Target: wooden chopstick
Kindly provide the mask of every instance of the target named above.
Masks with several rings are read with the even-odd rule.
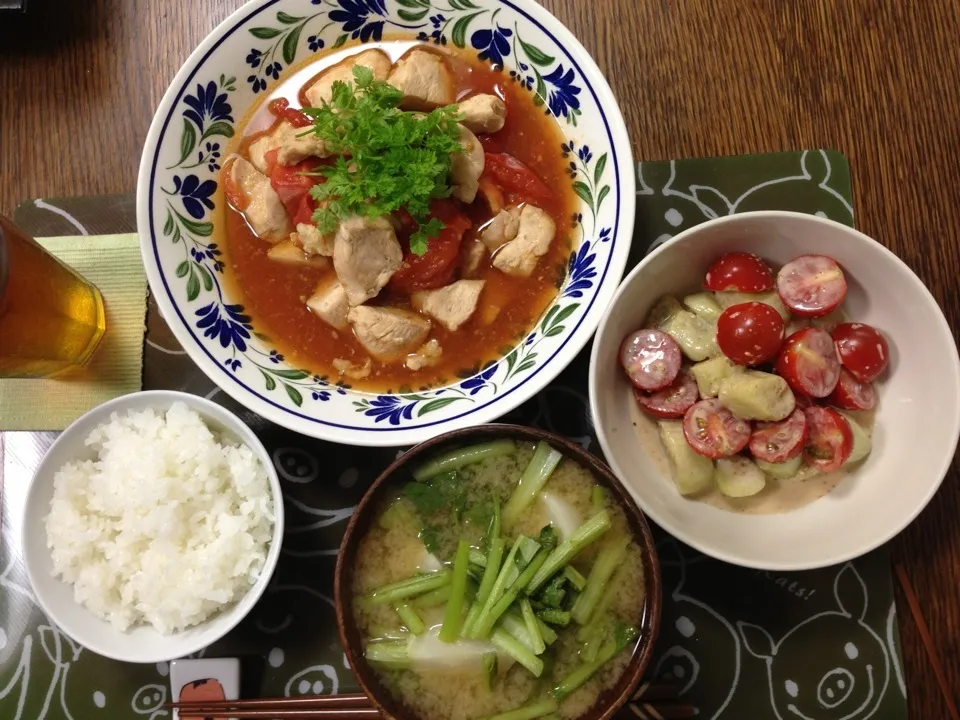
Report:
[[[270,698],[224,701],[200,701],[168,703],[163,707],[170,709],[176,709],[183,720],[200,718],[250,720],[266,719],[279,720],[312,720],[337,717],[353,720],[377,720],[383,716],[365,694],[346,694],[341,695],[292,698]],[[696,711],[692,706],[677,699],[677,690],[674,686],[656,683],[645,682],[639,686],[630,701],[629,707],[637,718],[655,720],[684,720],[695,717]]]
[[[178,709],[179,718],[225,720],[314,720],[326,718],[341,718],[353,720],[379,720],[382,716],[377,708],[338,708],[329,706],[325,708],[307,709],[248,709],[218,710],[213,713],[205,711],[201,712],[190,710]]]
[[[285,720],[331,717],[350,718],[354,720],[376,720],[382,716],[365,694],[345,694],[340,695],[293,698],[268,698],[226,701],[196,701],[165,704],[165,708],[177,710],[181,718],[234,718],[240,719],[269,718],[279,718]]]
[[[364,693],[354,693],[352,694],[326,695],[294,698],[260,698],[256,699],[192,701],[171,703],[167,703],[164,707],[168,709],[180,709],[211,708],[220,710],[239,707],[254,709],[262,709],[268,707],[276,708],[305,709],[330,707],[347,708],[370,708],[374,705]]]
[[[946,676],[935,648],[933,640],[920,608],[919,602],[905,569],[902,565],[898,564],[894,567],[895,572],[920,636],[935,676],[938,683],[952,720],[960,720],[960,713],[949,692]]]

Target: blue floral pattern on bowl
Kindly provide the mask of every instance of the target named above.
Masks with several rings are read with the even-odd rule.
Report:
[[[218,384],[247,406],[279,423],[308,434],[360,444],[403,444],[450,428],[492,419],[510,410],[563,368],[592,333],[623,272],[632,228],[633,194],[632,161],[620,119],[599,74],[572,39],[556,39],[562,28],[539,7],[505,0],[254,0],[216,30],[185,66],[162,102],[142,160],[138,210],[148,275],[162,310],[187,351]],[[570,222],[572,250],[567,275],[556,299],[528,336],[504,357],[457,384],[431,390],[384,395],[357,392],[348,385],[289,365],[222,284],[223,262],[215,237],[218,173],[230,149],[243,111],[270,91],[285,70],[321,50],[347,49],[402,32],[439,46],[453,46],[501,67],[506,77],[529,90],[537,107],[557,120],[567,139],[558,150],[568,159],[571,187],[582,203]]]

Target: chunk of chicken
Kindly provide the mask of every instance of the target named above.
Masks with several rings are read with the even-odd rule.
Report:
[[[331,257],[333,256],[335,244],[335,234],[324,234],[314,225],[301,223],[296,226],[296,238],[299,244],[308,255]]]
[[[339,280],[328,280],[318,285],[313,294],[306,302],[307,307],[315,314],[335,329],[342,330],[348,326],[347,315],[350,308],[345,291]]]
[[[521,210],[518,206],[502,210],[483,228],[480,234],[480,239],[487,249],[494,252],[507,242],[513,240],[519,231]]]
[[[280,263],[297,266],[324,268],[331,262],[325,257],[307,254],[301,246],[293,241],[295,234],[291,234],[291,239],[273,245],[267,252],[267,258]]]
[[[398,61],[386,81],[404,94],[399,106],[405,110],[431,110],[437,107],[452,104],[455,99],[453,79],[445,60],[437,54],[423,50],[415,49],[407,54]]]
[[[474,133],[492,133],[501,130],[505,124],[506,108],[504,101],[500,98],[491,94],[478,94],[458,102],[459,111],[463,118],[460,122]]]
[[[413,354],[407,356],[405,363],[408,369],[415,371],[437,364],[442,356],[442,349],[439,343],[436,339],[430,339]]]
[[[374,357],[383,360],[394,360],[401,359],[423,343],[429,333],[431,325],[427,319],[416,313],[398,309],[381,307],[360,306],[349,309],[348,319],[360,344]]]
[[[463,241],[461,268],[463,276],[470,278],[477,275],[486,256],[487,252],[485,245],[477,239]]]
[[[460,144],[465,152],[452,154],[450,175],[452,187],[452,195],[466,203],[472,203],[476,197],[479,186],[479,179],[484,169],[485,159],[483,148],[474,134],[462,125],[458,125],[460,137]]]
[[[278,195],[272,187],[268,178],[260,172],[249,162],[241,157],[237,157],[232,162],[229,168],[230,177],[235,187],[247,200],[243,213],[252,230],[258,237],[271,243],[277,243],[288,239],[293,229],[285,208]]]
[[[268,165],[266,158],[266,154],[273,149],[277,149],[277,163],[286,166],[293,165],[302,161],[309,157],[325,158],[329,155],[323,140],[311,133],[304,135],[303,133],[310,129],[298,128],[283,120],[272,132],[262,136],[249,145],[248,154],[253,165],[262,173],[267,173]]]
[[[547,252],[555,234],[555,223],[549,214],[537,207],[529,204],[523,207],[520,215],[519,228],[515,238],[502,246],[493,258],[493,265],[508,275],[527,277],[532,273],[536,266],[539,258]]]
[[[372,368],[372,362],[369,357],[365,359],[363,364],[357,364],[345,359],[338,358],[334,359],[332,363],[335,369],[342,375],[352,379],[365,379],[371,374]]]
[[[369,68],[372,72],[375,80],[386,80],[390,72],[392,64],[389,57],[382,50],[372,49],[347,58],[328,69],[306,90],[305,94],[311,106],[318,107],[330,102],[332,98],[333,84],[338,80],[353,85],[353,68],[358,65]]]
[[[350,306],[356,306],[377,295],[401,264],[403,255],[392,225],[385,219],[370,220],[359,217],[354,217],[340,223],[335,239],[333,261],[336,273],[345,290]]]
[[[414,307],[435,319],[450,331],[456,331],[472,316],[476,309],[485,281],[481,280],[459,280],[449,285],[438,289],[414,292],[411,297]]]
[[[495,215],[499,213],[505,206],[505,201],[503,193],[497,185],[488,177],[481,177],[479,181],[479,194],[483,199],[491,212]]]

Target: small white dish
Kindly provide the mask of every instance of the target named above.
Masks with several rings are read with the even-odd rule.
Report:
[[[283,505],[278,476],[268,453],[251,429],[225,408],[201,397],[176,391],[148,391],[121,396],[86,413],[68,427],[52,445],[38,467],[27,494],[24,510],[22,543],[24,563],[37,600],[49,618],[74,641],[100,655],[125,662],[155,663],[189,655],[213,643],[228,633],[249,613],[266,588],[279,557],[284,525]],[[72,587],[54,576],[44,520],[49,512],[55,474],[65,464],[72,461],[93,458],[93,451],[84,444],[93,428],[109,421],[111,414],[151,408],[168,408],[179,400],[200,414],[211,429],[248,446],[258,458],[268,474],[274,503],[275,520],[272,538],[265,565],[258,580],[242,599],[202,623],[181,632],[165,635],[150,626],[140,626],[123,633],[95,616],[75,600]]]
[[[937,491],[952,462],[960,433],[960,362],[952,333],[937,303],[916,275],[888,249],[856,230],[817,216],[786,212],[752,212],[716,219],[681,233],[645,258],[625,279],[601,324],[593,345],[589,375],[589,393],[594,426],[608,462],[649,517],[679,540],[717,559],[751,568],[790,571],[833,565],[860,556],[892,538],[916,518]],[[849,287],[844,307],[849,317],[881,328],[890,343],[890,364],[878,383],[879,400],[871,455],[826,496],[792,512],[766,515],[746,515],[729,512],[683,497],[638,440],[629,412],[633,397],[628,381],[619,369],[617,354],[624,335],[641,327],[652,304],[662,295],[691,293],[700,287],[710,262],[730,251],[752,252],[779,266],[802,253],[831,255],[845,268]]]

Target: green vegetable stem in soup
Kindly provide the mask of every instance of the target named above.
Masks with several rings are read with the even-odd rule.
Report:
[[[392,694],[424,720],[487,718],[577,717],[593,706],[603,691],[613,687],[629,664],[645,604],[642,556],[622,508],[595,481],[591,473],[544,442],[535,444],[500,440],[450,451],[427,461],[378,508],[377,518],[358,547],[353,588],[355,617],[365,641],[365,656]]]
[[[532,92],[497,69],[461,52],[399,39],[317,55],[288,77],[246,117],[221,171],[223,222],[218,222],[227,280],[257,329],[292,365],[364,390],[400,392],[426,388],[471,375],[500,357],[529,332],[561,287],[571,246],[571,220],[577,204],[561,149],[564,140],[553,118],[534,105]]]

